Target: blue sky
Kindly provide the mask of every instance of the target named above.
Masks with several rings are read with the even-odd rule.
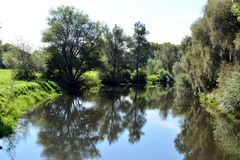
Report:
[[[0,0],[0,25],[2,28],[0,31],[0,39],[6,42],[16,43],[18,39],[22,39],[26,42],[31,44],[33,48],[42,47],[41,38],[42,31],[47,27],[46,19],[51,8],[56,8],[62,5],[71,5],[89,15],[93,21],[103,21],[111,27],[116,24],[122,27],[128,35],[132,35],[134,23],[138,21],[145,23],[147,28],[150,33],[147,38],[151,41],[162,43],[163,42],[169,42],[179,44],[182,39],[185,35],[190,35],[190,25],[202,15],[204,5],[206,4],[207,0],[20,0]]]

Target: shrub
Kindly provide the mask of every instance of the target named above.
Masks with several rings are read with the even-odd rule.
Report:
[[[100,75],[99,77],[99,72],[97,71],[88,71],[84,73],[80,78],[83,83],[81,84],[83,84],[82,88],[86,89],[88,88],[99,87],[101,84]]]
[[[224,111],[230,113],[235,113],[240,114],[240,73],[236,72],[237,73],[234,73],[232,77],[227,83],[226,88],[220,101],[221,101],[222,105]]]
[[[131,79],[132,83],[141,84],[146,84],[147,82],[147,75],[145,70],[143,69],[139,69],[138,77],[137,79],[137,74],[136,69],[131,75]]]
[[[159,84],[160,82],[160,76],[158,75],[148,75],[147,78],[147,83],[151,85]]]
[[[101,79],[103,84],[112,85],[120,85],[121,83],[126,84],[130,82],[131,80],[131,75],[129,71],[130,70],[126,70],[122,71],[123,72],[117,74],[115,80],[113,77],[110,73],[104,73],[101,75]]]
[[[167,71],[163,69],[160,69],[159,73],[160,79],[160,83],[162,86],[166,86],[171,85],[173,84],[174,80],[171,74]]]

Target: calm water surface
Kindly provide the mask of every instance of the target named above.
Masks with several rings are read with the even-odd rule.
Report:
[[[119,160],[180,160],[184,159],[189,160],[236,160],[240,159],[240,130],[238,126],[229,122],[225,117],[219,116],[213,118],[203,110],[189,93],[176,94],[174,90],[123,88],[102,88],[98,94],[78,97],[74,96],[62,96],[54,102],[30,113],[24,118],[19,121],[18,128],[15,134],[0,140],[0,144],[3,148],[0,152],[0,160],[40,160],[44,159],[57,160],[80,160],[84,159]]]

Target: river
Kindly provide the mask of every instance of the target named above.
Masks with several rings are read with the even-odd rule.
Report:
[[[89,94],[82,96],[62,96],[52,103],[46,104],[31,112],[19,121],[15,134],[0,140],[0,145],[2,148],[0,151],[0,159],[7,160],[86,160],[90,159],[113,160],[185,160],[236,160],[240,159],[240,127],[232,123],[225,117],[220,115],[213,117],[205,111],[204,107],[201,107],[192,94],[188,92],[181,92],[177,94],[174,89],[170,89],[150,88],[146,89],[134,88],[118,88],[104,87],[96,94]]]

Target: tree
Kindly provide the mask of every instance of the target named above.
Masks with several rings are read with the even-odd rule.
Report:
[[[136,70],[137,81],[139,84],[139,68],[143,67],[147,62],[151,54],[150,53],[150,45],[146,38],[146,37],[149,33],[146,29],[146,28],[145,24],[138,22],[136,23],[135,23],[134,27],[133,44],[133,48],[131,58],[131,62],[134,70]]]
[[[224,90],[223,95],[220,101],[224,111],[228,113],[231,113],[240,114],[240,105],[239,107],[240,101],[239,97],[240,93],[240,76],[239,72],[237,72],[233,74],[232,78],[229,78],[228,82],[227,80],[227,85],[225,87],[225,92]]]
[[[192,37],[190,36],[185,36],[181,42],[180,48],[181,50],[181,54],[183,55],[187,53],[187,51],[189,51],[192,45]]]
[[[4,68],[5,67],[2,61],[3,52],[1,40],[0,42],[0,68]]]
[[[172,68],[175,63],[180,60],[181,56],[180,52],[177,46],[174,45],[170,43],[164,43],[160,45],[159,44],[159,48],[155,53],[155,60],[157,61],[158,69],[162,68],[172,73]]]
[[[14,75],[12,76],[16,79],[23,80],[31,80],[35,78],[35,74],[36,68],[34,63],[33,58],[30,52],[31,48],[29,45],[24,42],[19,42],[16,46],[12,45],[6,45],[4,50],[6,51],[3,55],[3,63],[6,67],[14,70]]]
[[[89,16],[81,12],[80,12],[72,7],[66,6],[61,6],[55,10],[51,10],[48,18],[48,22],[49,28],[46,29],[43,34],[43,41],[50,44],[49,50],[52,54],[51,59],[48,64],[49,69],[48,74],[54,78],[60,79],[67,86],[69,90],[75,92],[79,90],[80,86],[80,76],[85,72],[93,68],[98,66],[99,60],[100,51],[99,47],[101,43],[101,33],[102,33],[100,24],[95,22],[90,21]]]
[[[44,74],[46,73],[48,68],[47,67],[47,62],[49,61],[50,57],[50,53],[45,50],[35,50],[34,52],[33,50],[32,57],[35,67],[36,71],[40,72],[40,73]]]
[[[107,72],[111,75],[106,77],[111,80],[112,80],[114,84],[119,83],[122,78],[121,75],[122,72],[123,74],[123,70],[126,69],[125,60],[125,55],[127,52],[129,39],[131,39],[127,36],[126,36],[122,28],[116,25],[115,25],[112,31],[107,30],[105,36],[105,40],[106,46],[105,50],[107,57],[107,66],[106,64]]]
[[[205,91],[210,90],[217,87],[217,80],[219,73],[225,64],[234,64],[238,62],[240,57],[239,55],[240,49],[237,44],[238,34],[240,30],[240,26],[236,16],[234,16],[231,10],[233,4],[232,0],[210,0],[205,7],[204,11],[204,15],[200,18],[192,25],[191,29],[192,33],[191,37],[191,41],[187,48],[184,47],[187,41],[183,41],[182,50],[185,50],[181,63],[175,66],[175,70],[182,70],[186,72],[187,76],[184,76],[194,89],[200,91]]]

